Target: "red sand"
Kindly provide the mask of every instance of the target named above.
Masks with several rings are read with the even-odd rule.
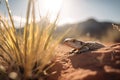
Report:
[[[120,43],[116,44],[114,44],[110,46],[108,46],[102,49],[96,51],[88,52],[82,54],[72,55],[74,56],[69,56],[68,52],[72,49],[68,47],[63,45],[58,46],[58,48],[56,50],[56,55],[57,55],[54,61],[55,65],[49,70],[49,72],[53,72],[56,71],[56,73],[52,75],[48,76],[46,80],[120,80]]]

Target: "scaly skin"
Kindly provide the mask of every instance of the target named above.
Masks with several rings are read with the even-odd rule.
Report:
[[[75,48],[69,53],[74,53],[78,54],[89,51],[92,51],[105,47],[104,45],[98,42],[86,42],[80,41],[76,39],[72,38],[67,38],[64,40],[64,44],[70,47]]]

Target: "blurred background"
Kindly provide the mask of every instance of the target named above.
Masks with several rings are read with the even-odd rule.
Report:
[[[54,21],[57,15],[59,14],[59,16],[57,26],[58,26],[55,32],[55,36],[60,36],[61,34],[69,29],[71,29],[67,35],[65,36],[68,37],[77,38],[83,40],[96,40],[101,41],[106,43],[119,42],[120,42],[120,34],[119,30],[120,20],[120,14],[119,16],[120,10],[120,0],[36,0],[36,4],[35,2],[36,8],[36,24],[41,24],[39,23],[46,24]],[[24,25],[26,21],[26,13],[28,0],[8,0],[11,10],[17,30],[19,30],[23,31],[23,29],[18,28],[20,27],[24,27]],[[8,21],[9,23],[9,20],[6,7],[5,4],[5,0],[0,0],[0,16],[4,16]],[[114,25],[114,26],[112,25],[113,23]],[[46,16],[47,14],[47,18]]]

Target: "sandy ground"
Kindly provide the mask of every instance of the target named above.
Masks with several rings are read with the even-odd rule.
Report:
[[[50,75],[45,79],[48,80],[120,80],[120,43],[119,43],[117,44],[108,45],[107,47],[100,49],[96,51],[87,52],[82,54],[71,55],[71,56],[67,53],[72,50],[71,49],[71,48],[64,45],[59,45],[57,49],[56,50],[56,56],[54,60],[52,61],[56,64],[48,71],[55,73]]]

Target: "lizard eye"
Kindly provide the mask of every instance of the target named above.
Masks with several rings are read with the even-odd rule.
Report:
[[[81,45],[84,43],[80,42]]]
[[[77,40],[73,39],[72,42],[75,42]]]

